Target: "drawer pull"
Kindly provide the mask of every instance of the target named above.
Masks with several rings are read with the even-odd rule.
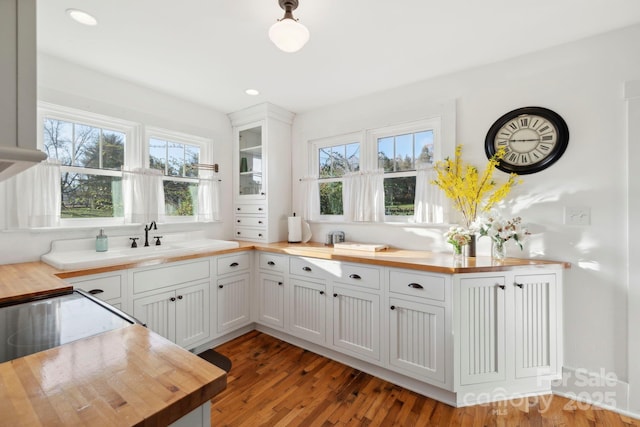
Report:
[[[275,266],[275,262],[271,261],[269,261],[266,263],[270,266]]]
[[[258,235],[259,237],[263,237],[263,234],[259,233]]]
[[[93,289],[87,292],[90,293],[88,294],[95,295],[100,294],[104,292],[104,290],[100,289]]]
[[[176,298],[175,297],[171,297],[170,300],[171,302],[175,302],[176,300]]]
[[[279,281],[278,284],[280,286],[284,285],[283,284],[283,282]]]
[[[349,278],[359,280],[362,278],[357,274],[351,274],[350,273]]]
[[[263,211],[263,209],[264,208],[260,207],[259,206],[258,211]]]
[[[306,272],[310,272],[313,270],[310,267],[306,266],[305,266],[301,269]]]
[[[259,224],[263,224],[263,221],[259,220],[258,223]]]
[[[229,267],[237,267],[239,264],[236,262],[234,262],[230,264]]]
[[[391,306],[390,307],[391,310],[395,310],[397,308],[393,305]]]
[[[515,285],[516,286],[520,288],[521,289],[523,289],[524,285],[525,284],[519,283],[514,283]]]
[[[506,289],[505,288],[505,285],[497,284],[496,283],[497,287],[498,287],[502,290]]]
[[[223,289],[224,286],[222,285],[217,286],[221,289]]]
[[[323,291],[319,291],[320,295],[324,295],[326,293]]]
[[[338,295],[339,294],[335,293],[334,292],[333,297],[338,297]]]
[[[414,282],[415,283],[412,283],[408,284],[408,287],[415,289],[424,289],[424,287],[423,286],[419,284]]]

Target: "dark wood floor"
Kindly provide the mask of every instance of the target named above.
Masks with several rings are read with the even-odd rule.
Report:
[[[212,400],[212,426],[412,426],[611,426],[640,426],[639,421],[557,396],[525,399],[521,402],[505,402],[461,408],[454,408],[323,357],[286,343],[262,333],[253,331],[215,349],[232,360],[233,366],[228,376],[228,388]]]

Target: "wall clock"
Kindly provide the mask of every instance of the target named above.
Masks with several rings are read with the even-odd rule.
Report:
[[[569,131],[565,121],[554,111],[541,107],[524,107],[506,113],[495,122],[488,131],[485,141],[485,151],[488,158],[492,157],[502,146],[506,149],[506,155],[500,162],[497,168],[507,173],[528,174],[538,172],[550,166],[560,158],[568,145],[569,137]]]

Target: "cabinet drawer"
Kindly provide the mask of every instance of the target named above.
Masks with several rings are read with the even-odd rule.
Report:
[[[281,272],[285,271],[286,260],[285,256],[271,254],[269,253],[259,253],[259,268],[266,270]]]
[[[445,301],[445,279],[444,277],[414,272],[404,271],[397,271],[393,270],[389,272],[389,290],[392,292],[436,300],[441,301]]]
[[[209,259],[197,261],[142,270],[133,272],[133,293],[140,293],[165,287],[197,280],[201,280],[209,278],[210,274],[210,268]]]
[[[217,271],[218,275],[248,270],[250,267],[250,254],[246,252],[244,253],[235,254],[231,256],[225,256],[217,258]]]
[[[290,273],[293,274],[302,276],[319,278],[334,277],[340,277],[340,263],[333,261],[311,258],[304,258],[292,257],[290,260]]]
[[[102,300],[108,300],[120,298],[122,294],[122,277],[119,273],[118,275],[107,276],[85,280],[74,281],[73,284],[74,288],[78,288],[87,292]]]
[[[235,235],[237,239],[247,239],[259,241],[266,241],[266,231],[262,229],[258,229],[239,227],[235,227]]]
[[[235,223],[237,227],[248,227],[265,228],[267,222],[266,217],[248,216],[236,215],[235,219]]]
[[[266,210],[265,205],[261,204],[249,204],[245,205],[236,205],[235,212],[237,214],[265,214]]]
[[[339,279],[341,283],[349,284],[374,289],[380,289],[380,269],[373,267],[368,267],[357,264],[342,264],[341,269],[341,275]]]

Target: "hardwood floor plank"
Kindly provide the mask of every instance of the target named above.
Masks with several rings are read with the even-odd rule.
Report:
[[[215,348],[232,360],[232,368],[227,378],[228,387],[211,401],[212,426],[219,427],[225,426],[242,427],[270,426],[289,427],[304,426],[327,427],[380,426],[423,427],[427,426],[448,427],[640,427],[640,421],[563,397],[548,395],[460,408],[454,408],[321,356],[289,344],[257,331],[253,331]]]

